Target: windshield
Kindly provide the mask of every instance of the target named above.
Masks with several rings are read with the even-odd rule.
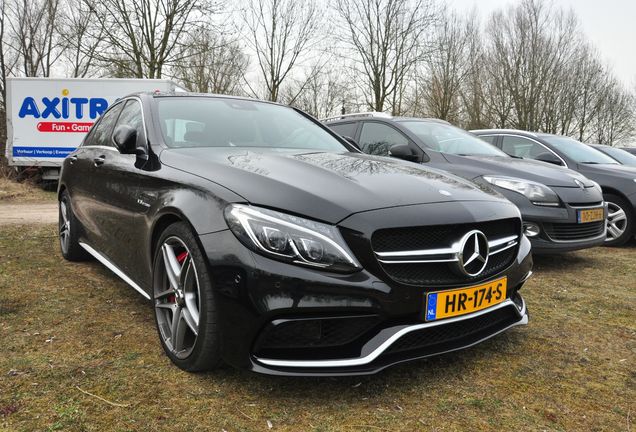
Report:
[[[601,150],[622,164],[630,166],[636,166],[636,156],[630,153],[619,148],[606,146],[601,148]]]
[[[577,163],[588,164],[618,164],[618,162],[605,154],[587,145],[568,137],[546,136],[541,136],[542,139],[552,146],[558,151],[562,153]]]
[[[344,152],[349,151],[346,147],[322,128],[291,108],[263,102],[225,98],[199,97],[166,97],[157,99],[159,119],[165,144],[172,148],[197,147],[250,147],[280,149],[295,149]]]
[[[438,151],[446,153],[464,156],[498,156],[509,157],[508,155],[497,148],[461,129],[446,124],[428,121],[409,121],[401,121],[404,126],[412,132],[429,148]]]

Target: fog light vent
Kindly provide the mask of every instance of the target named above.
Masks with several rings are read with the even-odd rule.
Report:
[[[535,237],[539,235],[541,231],[540,228],[537,224],[529,222],[524,222],[523,225],[523,231],[526,236],[530,238]]]

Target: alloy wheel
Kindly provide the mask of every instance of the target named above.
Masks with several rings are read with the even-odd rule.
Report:
[[[60,242],[62,250],[65,254],[69,250],[70,234],[70,212],[68,206],[67,200],[61,200],[59,204],[60,208],[59,230]]]
[[[174,236],[166,239],[161,246],[160,255],[157,259],[155,271],[160,272],[155,284],[154,291],[155,310],[160,334],[167,348],[179,359],[184,359],[190,356],[195,345],[199,330],[199,325],[201,305],[200,286],[196,266],[189,250],[182,240]]]
[[[625,232],[627,228],[627,219],[625,211],[617,204],[612,202],[608,202],[607,235],[606,241],[612,241],[622,236]]]

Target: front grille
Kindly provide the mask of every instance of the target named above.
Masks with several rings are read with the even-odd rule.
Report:
[[[574,223],[544,223],[544,229],[547,235],[552,239],[558,241],[574,241],[595,238],[603,234],[605,227],[605,221],[600,221],[594,222],[580,224]]]
[[[466,232],[476,229],[482,231],[488,239],[520,234],[519,219],[505,219],[480,223],[444,225],[435,225],[419,227],[384,229],[376,231],[372,237],[372,245],[375,252],[388,252],[408,250],[416,250],[433,249],[447,247],[461,238]]]
[[[483,335],[489,335],[504,329],[519,320],[517,315],[512,307],[504,307],[489,313],[478,316],[473,318],[427,328],[409,333],[400,338],[390,347],[385,352],[386,355],[400,352],[430,348],[442,344],[451,344],[458,340],[474,338],[478,339]]]
[[[469,283],[484,279],[494,275],[507,268],[515,257],[517,248],[515,247],[506,250],[495,255],[490,256],[486,267],[482,273],[475,277],[461,276],[455,273],[451,263],[431,263],[409,264],[382,264],[384,270],[390,277],[398,282],[411,285],[424,285],[433,286],[457,284]]]
[[[258,349],[281,349],[327,347],[340,346],[350,343],[375,326],[379,321],[378,316],[362,316],[358,317],[289,320],[277,325],[273,325],[265,330],[257,343]]]
[[[588,202],[582,203],[568,202],[567,204],[572,207],[579,207],[586,208],[595,207],[599,207],[603,205],[603,201],[599,201],[595,202]]]
[[[511,265],[516,256],[520,224],[519,220],[514,218],[471,224],[437,225],[432,226],[377,230],[372,237],[372,246],[377,255],[383,271],[392,279],[400,283],[428,287],[464,284],[486,279],[499,273]],[[489,242],[507,238],[514,239],[510,243],[502,243],[491,250],[486,267],[481,273],[475,276],[464,275],[457,271],[457,251],[453,249],[464,235],[473,230],[478,230],[484,233]],[[417,251],[413,255],[401,258],[394,255],[409,251]],[[390,258],[385,257],[392,254]]]

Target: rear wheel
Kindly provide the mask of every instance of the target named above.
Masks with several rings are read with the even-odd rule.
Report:
[[[604,194],[604,199],[607,203],[608,207],[607,230],[607,237],[605,243],[606,246],[620,246],[628,242],[632,237],[634,230],[634,211],[628,202],[622,197],[612,194]]]
[[[192,372],[214,369],[221,363],[215,298],[211,278],[204,258],[189,225],[179,222],[168,227],[161,235],[155,253],[153,268],[153,289],[156,324],[162,345],[169,358],[181,369]]]
[[[74,215],[72,209],[70,196],[65,189],[61,195],[58,205],[59,211],[58,219],[60,246],[63,257],[70,261],[83,261],[92,258],[79,244],[79,236],[80,226]]]

